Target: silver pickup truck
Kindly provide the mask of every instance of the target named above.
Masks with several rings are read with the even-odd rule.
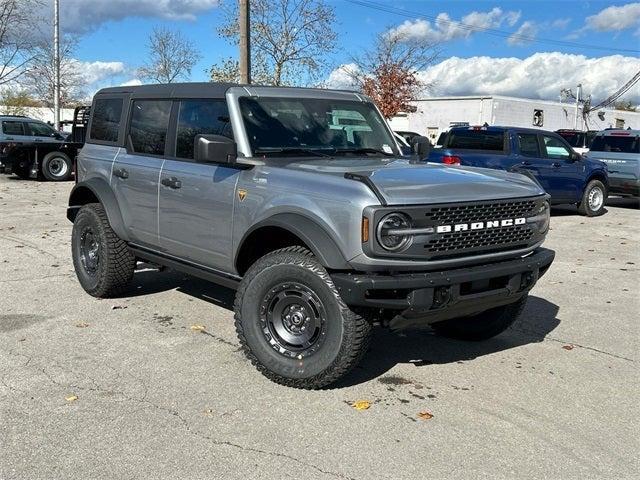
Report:
[[[640,197],[640,130],[609,129],[599,132],[594,138],[589,151],[585,156],[602,161],[607,164],[611,195],[631,196]]]
[[[236,289],[235,322],[242,348],[258,370],[273,381],[298,388],[322,388],[344,376],[366,352],[373,323],[398,329],[428,325],[442,335],[471,340],[483,340],[499,334],[511,325],[524,307],[529,291],[550,266],[555,253],[541,247],[549,225],[548,195],[529,177],[492,170],[429,165],[401,156],[399,147],[381,114],[369,98],[354,92],[205,83],[110,88],[99,91],[93,100],[88,139],[78,158],[77,183],[70,196],[67,217],[73,222],[72,257],[79,282],[88,293],[100,298],[119,294],[132,278],[138,259],[172,268]],[[429,141],[425,137],[413,139],[416,158],[424,158]]]

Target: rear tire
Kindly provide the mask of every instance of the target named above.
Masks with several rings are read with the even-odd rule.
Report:
[[[302,247],[289,247],[269,253],[252,265],[244,276],[237,293],[234,307],[236,328],[242,349],[249,360],[261,373],[274,382],[287,386],[306,389],[317,389],[325,387],[340,379],[358,363],[368,348],[371,331],[370,323],[349,309],[344,303],[325,269],[308,250]]]
[[[43,158],[41,166],[42,174],[46,180],[53,181],[66,181],[70,179],[72,175],[72,168],[73,170],[72,162],[67,155],[61,152],[50,152]]]
[[[598,216],[604,214],[604,207],[607,197],[607,192],[606,188],[602,182],[598,180],[592,180],[587,185],[584,191],[582,199],[578,205],[578,209],[581,214],[590,217]]]
[[[136,259],[125,242],[117,236],[110,226],[103,206],[98,203],[84,205],[79,211],[74,221],[72,236],[72,255],[74,266],[79,282],[86,292],[93,296],[100,298],[112,297],[122,291],[133,277],[136,263]]]
[[[526,304],[528,296],[526,295],[514,303],[504,306],[494,308],[473,316],[448,320],[432,324],[431,326],[436,333],[443,336],[460,340],[471,341],[483,341],[498,335],[503,332],[514,323],[523,310]]]

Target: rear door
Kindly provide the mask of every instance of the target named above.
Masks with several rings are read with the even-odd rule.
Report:
[[[184,99],[175,102],[175,119],[172,123],[172,150],[164,164],[161,174],[159,200],[159,229],[161,246],[169,254],[203,265],[228,271],[233,269],[231,256],[233,209],[236,187],[241,170],[214,163],[195,163],[194,158],[194,145],[196,134],[214,134],[232,137],[229,115],[225,99]]]
[[[131,103],[126,140],[127,150],[121,150],[113,164],[111,179],[112,188],[117,198],[125,225],[133,242],[142,245],[158,247],[158,193],[159,177],[164,159],[172,101],[163,99],[134,99]]]

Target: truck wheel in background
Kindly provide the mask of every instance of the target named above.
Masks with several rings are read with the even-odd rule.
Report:
[[[602,215],[604,212],[604,205],[607,198],[607,192],[606,188],[602,182],[598,180],[591,180],[588,184],[584,191],[582,199],[578,206],[578,211],[582,214],[590,217]]]
[[[109,224],[105,211],[102,205],[98,203],[84,205],[79,211],[74,221],[72,233],[72,255],[74,266],[79,282],[86,292],[95,297],[102,298],[114,296],[122,290],[133,277],[136,260],[126,243],[118,237]]]
[[[72,170],[73,168],[71,159],[68,156],[61,152],[50,152],[42,159],[41,168],[44,178],[50,181],[65,181],[70,179],[72,175]]]
[[[344,303],[325,269],[305,247],[289,247],[269,253],[252,265],[244,276],[237,293],[234,307],[236,328],[241,345],[247,357],[260,372],[271,380],[284,385],[298,388],[317,389],[329,385],[342,377],[356,365],[367,350],[371,332],[370,323],[349,309]]]
[[[435,332],[443,336],[456,339],[470,341],[480,341],[489,339],[501,333],[514,323],[524,308],[528,297],[525,295],[516,302],[508,305],[494,308],[473,316],[448,320],[432,324],[431,326]]]

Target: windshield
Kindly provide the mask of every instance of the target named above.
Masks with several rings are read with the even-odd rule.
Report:
[[[280,155],[289,152],[299,155],[307,153],[316,154],[346,155],[350,154],[397,155],[397,147],[384,121],[372,103],[354,101],[311,98],[292,98],[242,97],[239,101],[246,132],[255,156]]]
[[[640,141],[639,137],[621,134],[623,135],[611,135],[613,136],[605,135],[597,136],[593,141],[591,147],[591,151],[615,152],[628,153],[640,153]]]

